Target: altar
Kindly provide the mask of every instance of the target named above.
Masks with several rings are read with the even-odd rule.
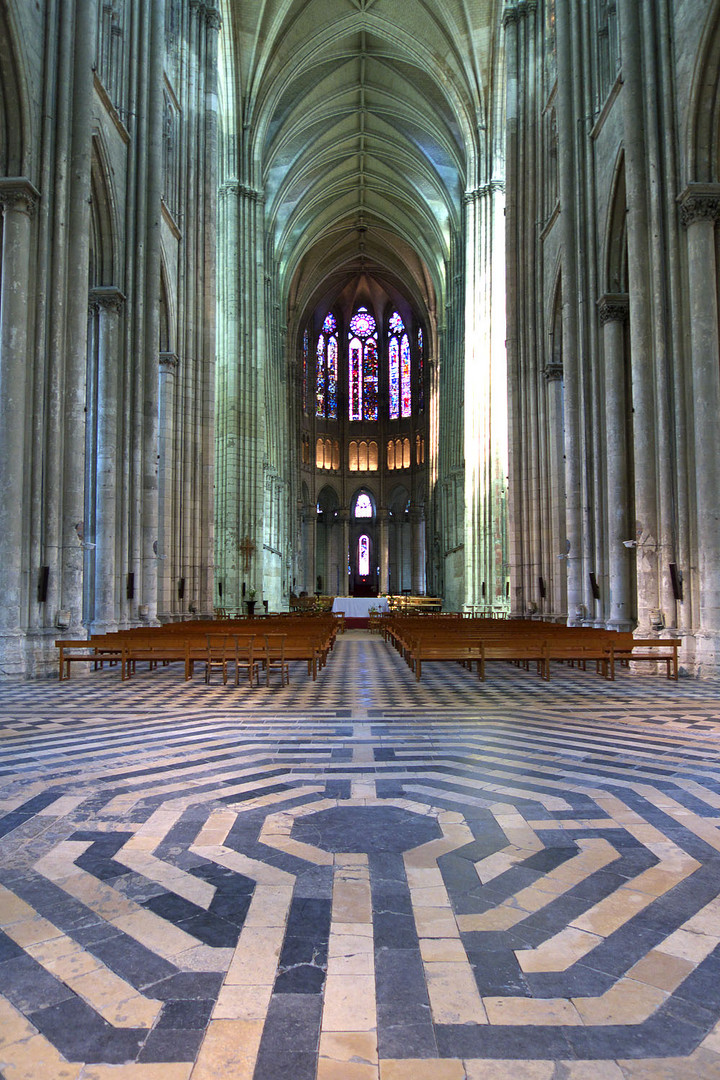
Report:
[[[390,609],[386,597],[349,597],[337,596],[333,601],[332,612],[339,614],[344,614],[346,619],[346,625],[351,625],[356,620],[363,620],[363,623],[357,625],[366,625],[371,607],[375,611],[385,613]]]

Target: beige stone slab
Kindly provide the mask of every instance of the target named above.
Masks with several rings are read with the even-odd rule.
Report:
[[[255,889],[250,907],[248,911],[244,926],[249,927],[276,927],[285,925],[289,908],[292,898],[292,887],[287,885],[274,885],[258,884]]]
[[[192,1074],[192,1080],[252,1080],[263,1028],[262,1020],[229,1020],[220,1019],[211,1021],[200,1049]]]
[[[547,1025],[574,1026],[582,1024],[582,1019],[571,1001],[564,999],[544,999],[505,997],[484,997],[483,1001],[490,1024],[515,1025]]]
[[[22,1042],[14,1042],[3,1047],[2,1056],[2,1072],[5,1080],[67,1080],[79,1080],[84,1066],[80,1063],[66,1062],[54,1047],[43,1036],[36,1034]]]
[[[406,873],[408,884],[411,890],[425,888],[445,887],[441,871],[435,864],[429,867],[424,867],[410,866],[406,867]]]
[[[445,938],[458,936],[458,925],[452,912],[444,908],[432,907],[413,907],[413,912],[417,933],[420,938]]]
[[[475,869],[479,879],[485,885],[500,876],[538,850],[538,847],[532,849],[510,846],[500,851],[496,852],[475,863]]]
[[[717,898],[694,914],[683,926],[685,930],[699,934],[705,934],[720,943],[720,898]]]
[[[243,854],[221,846],[204,847],[199,845],[192,845],[190,850],[209,860],[250,878],[255,882],[268,885],[294,885],[294,876],[286,871],[266,863],[251,858]]]
[[[13,922],[8,931],[16,943],[26,949],[39,944],[49,944],[60,936],[58,929],[45,919],[40,916]]]
[[[717,1080],[720,1075],[720,1056],[700,1049],[687,1058],[667,1058],[648,1061],[636,1061],[619,1059],[618,1064],[621,1069],[624,1080]]]
[[[171,959],[173,955],[186,950],[197,944],[197,939],[183,930],[168,923],[168,921],[151,911],[138,910],[123,916],[109,920],[118,928],[164,958]]]
[[[272,994],[273,983],[269,981],[260,985],[222,985],[212,1016],[213,1019],[257,1020],[261,1021],[265,1019]]]
[[[462,932],[478,931],[507,930],[511,928],[527,916],[528,912],[505,904],[501,904],[482,913],[460,915],[456,916],[457,925]]]
[[[334,975],[327,977],[326,981],[321,1029],[323,1033],[328,1031],[341,1032],[364,1031],[374,1031],[377,1023],[376,1016],[375,981],[373,976],[346,976]]]
[[[151,1027],[157,1018],[162,1007],[162,1002],[139,994],[115,973],[104,967],[72,979],[68,976],[64,979],[73,990],[82,997],[107,1021],[117,1027]]]
[[[666,991],[674,991],[690,972],[694,970],[696,964],[690,960],[663,952],[656,949],[650,951],[628,971],[628,977]]]
[[[337,1062],[350,1062],[377,1065],[378,1061],[377,1036],[374,1032],[323,1032],[320,1039],[319,1053],[321,1058],[327,1058]]]
[[[385,1059],[380,1061],[380,1080],[465,1080],[466,1074],[463,1062],[458,1059]]]
[[[333,891],[332,908],[333,917],[344,923],[372,923],[372,904],[369,879],[369,874],[364,881],[354,881],[342,880],[336,875]]]
[[[203,826],[196,838],[194,846],[211,847],[224,844],[230,830],[237,819],[237,814],[233,811],[219,810],[212,813]]]
[[[379,1070],[377,1065],[354,1062],[340,1062],[321,1057],[318,1062],[316,1080],[378,1080]]]
[[[649,1018],[667,999],[667,992],[646,984],[637,982],[628,978],[623,978],[603,994],[595,998],[572,998],[573,1003],[586,1024],[591,1026],[625,1024],[640,1024]]]
[[[619,1066],[614,1061],[566,1061],[561,1064],[564,1080],[623,1080],[623,1073]]]
[[[375,781],[363,779],[364,780],[353,779],[351,782],[351,797],[356,800],[360,799],[373,800],[377,798],[377,790]]]
[[[717,943],[717,939],[704,934],[695,933],[681,928],[671,934],[656,946],[656,951],[688,960],[696,964],[706,958],[715,947]]]
[[[414,888],[410,889],[413,906],[428,907],[438,907],[442,906],[449,907],[450,903],[446,888],[442,886]]]
[[[179,1063],[108,1065],[86,1065],[82,1075],[82,1080],[190,1080],[194,1062]]]
[[[550,1061],[505,1060],[466,1059],[464,1063],[466,1071],[466,1080],[555,1080],[555,1063]]]
[[[284,927],[252,927],[244,926],[225,980],[225,985],[235,986],[273,985],[277,971],[277,966],[284,935]]]
[[[327,964],[327,975],[374,975],[374,957],[371,950],[341,956],[329,957]]]
[[[235,951],[231,948],[216,948],[206,945],[199,945],[175,955],[171,959],[181,970],[226,972],[231,962]]]
[[[456,938],[424,938],[419,941],[422,959],[429,962],[460,962],[467,961],[467,955],[461,940]]]
[[[17,1042],[28,1040],[37,1034],[37,1030],[26,1018],[22,1013],[17,1010],[4,998],[0,997],[0,1049]]]
[[[134,848],[130,849],[125,845],[114,858],[125,866],[146,878],[163,886],[170,891],[194,904],[207,910],[215,896],[216,890],[212,884],[172,866],[146,852]],[[149,842],[153,847],[157,845],[157,838],[144,837],[140,840]]]
[[[611,895],[597,903],[585,913],[572,920],[571,925],[576,928],[606,937],[617,930],[652,903],[653,897],[649,894],[635,891],[631,888],[620,887]]]
[[[435,961],[424,963],[426,982],[433,1019],[436,1024],[487,1024],[487,1017],[470,964],[466,959],[461,962]]]

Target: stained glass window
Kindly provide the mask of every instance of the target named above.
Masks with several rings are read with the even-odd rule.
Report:
[[[388,328],[389,337],[388,346],[389,409],[389,418],[396,421],[400,415],[400,351],[399,336],[404,332],[404,322],[396,310],[389,319]]]
[[[326,385],[325,352],[325,336],[321,333],[318,339],[316,353],[316,416],[321,418],[325,416],[325,389]]]
[[[348,403],[350,420],[377,420],[378,412],[378,357],[376,324],[374,318],[365,307],[360,307],[351,320],[349,329],[348,376]]]
[[[372,503],[368,494],[362,493],[357,497],[355,508],[355,518],[372,518],[373,514]]]
[[[309,341],[309,336],[306,328],[303,337],[302,360],[302,407],[303,413],[307,413],[308,369]]]
[[[321,418],[337,419],[337,396],[338,352],[337,323],[333,313],[328,313],[325,318],[321,332],[318,338],[316,353],[316,417]]]
[[[368,576],[370,572],[370,541],[368,535],[364,534],[359,537],[358,544],[358,572],[360,576]]]
[[[424,345],[422,328],[418,328],[417,340],[418,350],[418,403],[420,411],[424,410]]]

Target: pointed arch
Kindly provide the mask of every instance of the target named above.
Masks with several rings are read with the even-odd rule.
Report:
[[[29,156],[32,143],[27,105],[27,88],[21,74],[24,66],[19,62],[17,43],[19,39],[13,24],[12,14],[4,4],[0,8],[0,176],[29,176],[32,172]]]
[[[718,183],[720,179],[720,5],[715,4],[708,18],[694,75],[688,112],[687,149],[688,171],[684,181],[699,183]]]
[[[90,287],[115,285],[119,280],[117,235],[115,201],[107,155],[101,136],[94,134],[92,142],[91,171],[90,244]]]
[[[627,258],[627,210],[624,154],[621,150],[616,161],[610,199],[605,238],[605,256],[604,261],[605,293],[626,293],[628,289]]]

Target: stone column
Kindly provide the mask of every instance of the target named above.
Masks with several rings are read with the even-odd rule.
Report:
[[[267,353],[264,290],[264,205],[262,192],[233,179],[222,185],[219,192],[219,229],[220,247],[218,291],[222,321],[218,330],[218,361],[219,373],[216,415],[218,456],[221,463],[216,500],[218,506],[217,527],[217,545],[218,573],[227,592],[227,606],[233,609],[241,607],[241,585],[243,580],[252,581],[259,589],[263,546],[264,464],[266,445],[265,389],[264,384]],[[242,568],[239,548],[246,538],[254,546],[247,574]]]
[[[550,601],[550,614],[557,615],[567,610],[567,579],[565,560],[567,540],[564,492],[563,391],[563,363],[551,362],[546,365],[544,372],[546,383],[546,401],[549,459],[547,472],[549,484],[549,514],[550,532],[548,540],[548,571],[550,579],[546,587]]]
[[[425,523],[422,511],[416,510],[411,512],[411,587],[414,595],[424,595],[425,591],[424,570],[424,549]]]
[[[31,219],[39,194],[28,180],[2,178],[0,182],[0,206],[3,216],[0,294],[0,595],[0,651],[3,672],[8,675],[21,673],[23,669],[21,641],[25,598],[23,587],[24,552],[28,547],[24,534],[26,525],[24,512],[27,477],[25,470],[26,400],[27,377],[30,361],[28,346],[29,283]]]
[[[388,537],[388,511],[384,508],[378,513],[380,553],[380,575],[379,590],[381,594],[387,594],[389,590],[389,560]]]
[[[344,584],[341,596],[349,596],[349,587],[350,577],[348,569],[351,562],[350,555],[350,514],[349,509],[343,508],[339,514],[342,524],[343,564],[342,562],[343,571],[342,576]]]
[[[623,541],[635,539],[628,510],[631,498],[628,473],[627,410],[625,387],[625,327],[628,316],[629,301],[626,294],[606,294],[599,302],[599,315],[603,330],[605,371],[606,483],[608,515],[607,524],[607,537],[609,588],[609,615],[607,625],[609,629],[626,631],[632,629],[634,624],[631,615],[631,561],[634,557],[634,549],[625,547]]]
[[[700,665],[716,665],[720,656],[720,452],[718,438],[718,418],[720,414],[720,341],[717,294],[718,268],[716,257],[716,229],[720,216],[720,185],[690,184],[681,197],[681,217],[687,233],[690,326],[695,444],[695,467],[699,595],[699,631],[696,654]]]
[[[645,129],[641,33],[639,23],[639,6],[635,0],[621,0],[618,4],[624,86],[621,95],[623,114],[627,199],[627,226],[630,339],[633,397],[633,454],[635,469],[635,522],[634,536],[638,543],[637,575],[638,623],[641,631],[648,632],[660,602],[657,553],[658,535],[658,496],[655,392],[655,355],[651,317],[653,302],[649,269],[651,259],[646,140]]]
[[[158,448],[159,460],[158,493],[159,520],[158,527],[158,609],[165,616],[185,606],[179,603],[176,590],[177,583],[172,572],[176,567],[175,552],[176,537],[173,510],[173,480],[175,467],[174,452],[176,442],[175,417],[177,373],[180,360],[175,353],[161,352],[159,356],[159,415]]]
[[[118,483],[118,378],[120,349],[120,321],[125,298],[118,289],[109,286],[93,289],[90,295],[91,306],[97,313],[97,441],[96,445],[95,540],[95,556],[94,611],[91,629],[93,633],[105,633],[117,629],[116,593],[117,589],[116,553],[117,531],[116,494]]]
[[[562,307],[565,457],[565,491],[566,495],[565,536],[567,550],[556,553],[566,555],[568,625],[579,625],[584,621],[583,526],[583,462],[581,369],[583,364],[582,345],[579,329],[578,300],[580,294],[577,255],[576,195],[577,191],[576,130],[577,119],[573,105],[573,78],[577,60],[573,51],[571,6],[569,0],[556,0],[556,24],[558,75],[557,109],[558,127],[558,182],[561,210],[558,224],[563,248],[562,259]]]

